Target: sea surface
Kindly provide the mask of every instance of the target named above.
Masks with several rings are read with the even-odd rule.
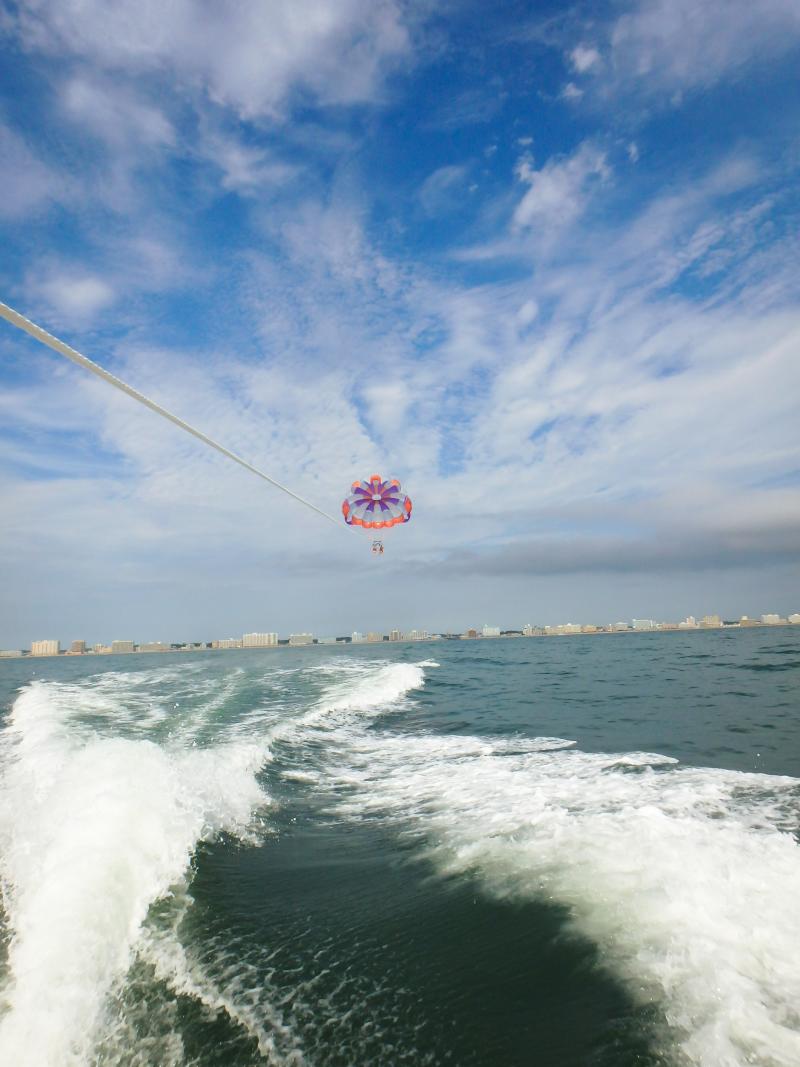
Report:
[[[800,1056],[800,628],[735,630],[0,662],[0,869],[4,905],[0,952],[0,1064],[15,1067],[231,1065],[579,1067],[799,1067]]]

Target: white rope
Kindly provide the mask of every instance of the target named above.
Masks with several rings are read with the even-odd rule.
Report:
[[[246,461],[106,370],[0,301],[0,316],[76,364],[91,372],[201,441],[333,523],[339,528],[343,528],[337,519]]]

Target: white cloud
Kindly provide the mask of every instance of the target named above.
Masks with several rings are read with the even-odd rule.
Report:
[[[521,161],[517,169],[517,177],[529,187],[514,211],[513,222],[515,228],[522,229],[536,226],[543,230],[550,230],[572,223],[583,211],[593,183],[607,179],[611,175],[604,153],[588,143],[583,143],[571,157],[549,161],[538,171],[526,160]]]
[[[97,312],[106,308],[114,302],[117,294],[108,281],[96,276],[63,274],[52,276],[32,283],[30,287],[54,309],[56,313],[73,322],[84,322],[90,320]]]
[[[380,94],[385,73],[408,53],[410,37],[394,0],[341,0],[335,4],[320,0],[275,0],[267,5],[257,0],[206,5],[197,0],[179,0],[159,7],[128,0],[109,5],[101,0],[37,0],[24,6],[17,17],[18,30],[27,47],[89,60],[102,69],[136,74],[165,74],[186,88],[200,91],[221,105],[232,108],[243,117],[279,116],[293,90],[301,89],[325,104],[343,104],[370,101]]]
[[[0,122],[0,217],[11,220],[22,219],[34,213],[43,211],[56,202],[66,202],[74,197],[74,189],[71,179],[47,164],[38,157],[21,136]]]
[[[559,94],[562,99],[572,101],[576,101],[582,98],[584,94],[584,90],[580,89],[574,82],[567,82]]]
[[[447,165],[439,168],[427,177],[420,188],[419,197],[423,208],[427,214],[434,215],[448,212],[458,207],[463,197],[463,189],[468,172],[468,168],[464,165]]]
[[[569,57],[571,64],[577,73],[581,74],[585,73],[600,62],[600,55],[596,48],[589,46],[578,45],[570,52]]]
[[[246,195],[262,193],[284,185],[300,173],[300,167],[277,158],[264,149],[244,142],[230,135],[220,134],[209,134],[204,137],[199,150],[222,171],[222,189]]]
[[[761,309],[743,292],[718,306],[662,294],[655,281],[687,245],[686,234],[703,229],[690,256],[701,263],[712,238],[748,259],[716,170],[680,198],[664,199],[615,233],[586,225],[579,265],[549,265],[545,259],[525,281],[472,289],[425,280],[399,264],[382,264],[353,211],[333,202],[323,216],[310,210],[288,237],[291,257],[282,265],[252,264],[253,306],[268,327],[270,363],[245,361],[229,351],[197,354],[137,346],[109,364],[116,372],[334,514],[350,475],[391,469],[414,497],[417,519],[397,539],[402,572],[386,570],[387,582],[401,582],[431,625],[437,625],[435,577],[469,572],[471,593],[507,574],[523,597],[527,575],[694,569],[788,559],[799,521],[797,491],[761,487],[797,466],[795,435],[800,319],[795,305]],[[215,578],[215,559],[225,559],[225,589],[237,589],[238,603],[213,594],[213,611],[192,599],[199,637],[210,637],[254,595],[284,603],[275,627],[324,625],[320,586],[342,628],[359,625],[369,609],[348,602],[338,585],[360,568],[362,545],[326,527],[158,418],[69,367],[63,376],[0,403],[9,466],[25,459],[9,431],[26,432],[16,412],[48,412],[30,437],[57,435],[35,455],[41,477],[55,456],[60,469],[81,462],[77,451],[56,446],[59,432],[101,426],[100,447],[92,430],[92,468],[114,456],[113,472],[70,480],[7,481],[4,500],[16,519],[0,558],[25,558],[26,582],[60,560],[80,558],[90,529],[95,580],[107,574],[106,599],[130,604],[131,588],[148,590],[140,617],[173,619],[176,589],[193,599],[192,573]],[[304,300],[289,323],[265,319],[280,302],[264,280],[295,290],[293,270],[306,280]],[[413,357],[412,337],[429,331],[436,337],[425,362]],[[287,561],[306,560],[307,575],[287,574]],[[562,606],[570,585],[560,584],[551,603]],[[49,570],[51,589],[70,580]],[[92,587],[84,573],[74,573],[72,582]],[[16,579],[9,573],[6,590],[13,599]],[[108,609],[92,601],[96,621]]]
[[[710,86],[726,77],[735,76],[751,63],[762,63],[787,51],[800,41],[800,7],[795,0],[691,0],[641,0],[613,24],[610,35],[611,57],[611,85],[623,90],[635,87],[646,95]]]
[[[155,228],[139,226],[133,235],[114,231],[105,236],[97,234],[93,248],[80,257],[72,257],[49,255],[29,260],[23,284],[24,304],[32,314],[53,327],[86,328],[96,325],[106,311],[115,304],[115,318],[118,324],[126,324],[132,307],[146,294],[164,295],[186,285],[202,286],[212,279],[210,268],[202,268],[184,254],[182,241],[177,239],[177,229],[166,224]]]
[[[537,303],[532,300],[526,300],[520,307],[517,313],[517,321],[521,329],[525,329],[533,323],[539,314],[539,309]]]
[[[62,103],[65,111],[72,120],[116,146],[135,144],[138,150],[143,146],[169,146],[175,142],[175,134],[171,123],[157,107],[140,99],[130,90],[109,79],[94,81],[84,77],[76,77],[69,80],[62,89]]]
[[[629,160],[633,163],[638,162],[640,155],[639,148],[635,142],[630,142],[627,146],[627,152]]]

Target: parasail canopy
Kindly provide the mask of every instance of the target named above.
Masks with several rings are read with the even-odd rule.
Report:
[[[379,474],[373,474],[367,481],[356,481],[352,484],[350,492],[342,505],[342,512],[346,524],[372,530],[384,530],[409,521],[412,510],[412,503],[409,497],[402,492],[398,479],[383,480]]]

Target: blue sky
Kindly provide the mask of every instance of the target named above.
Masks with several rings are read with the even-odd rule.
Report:
[[[795,0],[650,0],[584,5],[282,0],[231,3],[34,0],[0,6],[0,289],[4,300],[334,514],[351,480],[377,470],[400,478],[415,502],[414,520],[391,536],[385,558],[375,562],[358,533],[333,528],[82,372],[0,323],[1,645],[15,647],[41,636],[201,640],[254,629],[345,633],[355,629],[502,624],[800,610],[800,437],[797,410],[800,393],[800,11]]]

